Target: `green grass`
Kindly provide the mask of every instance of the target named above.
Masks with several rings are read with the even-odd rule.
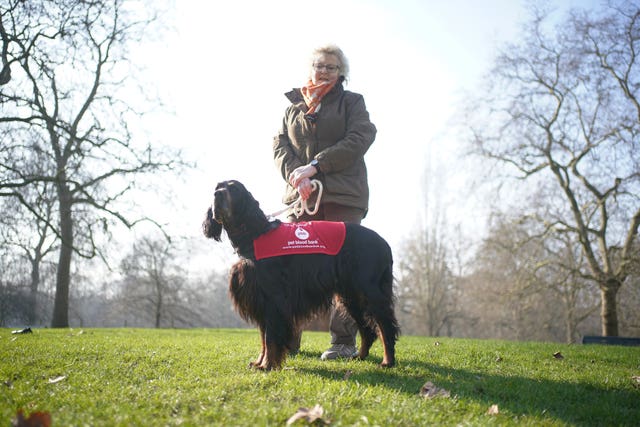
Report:
[[[283,370],[266,373],[248,369],[247,365],[259,352],[259,337],[255,330],[221,330],[203,329],[181,330],[115,329],[35,330],[32,335],[12,335],[9,329],[0,329],[0,425],[8,425],[20,408],[27,414],[37,411],[50,412],[54,426],[160,426],[164,425],[219,426],[283,425],[300,408],[320,404],[324,409],[324,419],[333,426],[502,425],[562,426],[567,425],[640,425],[640,390],[631,378],[640,375],[640,348],[627,347],[413,337],[401,337],[397,348],[398,366],[392,369],[380,369],[381,345],[376,343],[367,361],[320,361],[319,356],[328,344],[329,333],[304,332],[301,353],[288,359]],[[447,390],[452,396],[427,400],[419,395],[420,388],[427,380]],[[488,407],[498,405],[499,415],[487,415]],[[552,357],[557,350],[563,354],[563,360]],[[66,377],[53,384],[49,380]]]

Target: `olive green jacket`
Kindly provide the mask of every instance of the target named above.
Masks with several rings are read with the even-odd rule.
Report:
[[[333,89],[323,98],[320,109],[312,117],[305,114],[308,110],[299,88],[284,94],[292,103],[286,110],[280,131],[274,138],[273,147],[275,162],[287,184],[283,202],[290,205],[298,196],[297,190],[288,184],[288,177],[296,167],[308,164],[312,159],[317,159],[320,173],[311,178],[320,180],[324,188],[321,203],[333,203],[368,210],[369,193],[364,155],[375,139],[377,129],[371,121],[362,95],[344,90],[341,83],[337,83]]]

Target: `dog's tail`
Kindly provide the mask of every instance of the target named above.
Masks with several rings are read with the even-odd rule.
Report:
[[[213,212],[211,207],[207,210],[205,219],[202,224],[203,230],[204,235],[208,238],[212,238],[219,242],[221,241],[222,225],[214,219]]]

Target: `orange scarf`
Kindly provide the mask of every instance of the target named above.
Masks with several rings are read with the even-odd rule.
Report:
[[[304,100],[309,109],[308,108],[307,114],[314,114],[318,108],[320,104],[323,97],[334,87],[337,82],[337,80],[330,82],[322,82],[316,85],[313,84],[311,80],[309,80],[306,86],[302,87],[301,90]]]

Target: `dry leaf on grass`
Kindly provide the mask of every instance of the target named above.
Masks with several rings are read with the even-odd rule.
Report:
[[[640,376],[632,376],[631,378],[632,382],[635,387],[640,388]]]
[[[487,411],[486,415],[498,415],[499,413],[499,409],[497,404],[492,404]]]
[[[343,380],[348,380],[353,373],[353,371],[351,370],[347,370],[344,375]]]
[[[54,384],[62,381],[66,379],[66,376],[57,376],[59,377],[51,378],[49,379],[48,383],[50,384]]]
[[[436,386],[431,382],[429,381],[423,385],[420,391],[420,395],[426,399],[431,399],[438,396],[445,397],[450,397],[450,392],[447,390]]]
[[[301,419],[305,420],[309,423],[313,423],[318,420],[324,424],[328,424],[328,422],[322,418],[324,410],[318,403],[311,409],[301,407],[295,414],[288,419],[286,425],[288,426],[292,424]]]
[[[51,427],[51,415],[47,412],[32,412],[29,416],[25,418],[22,409],[19,409],[16,416],[11,422],[12,427]]]

